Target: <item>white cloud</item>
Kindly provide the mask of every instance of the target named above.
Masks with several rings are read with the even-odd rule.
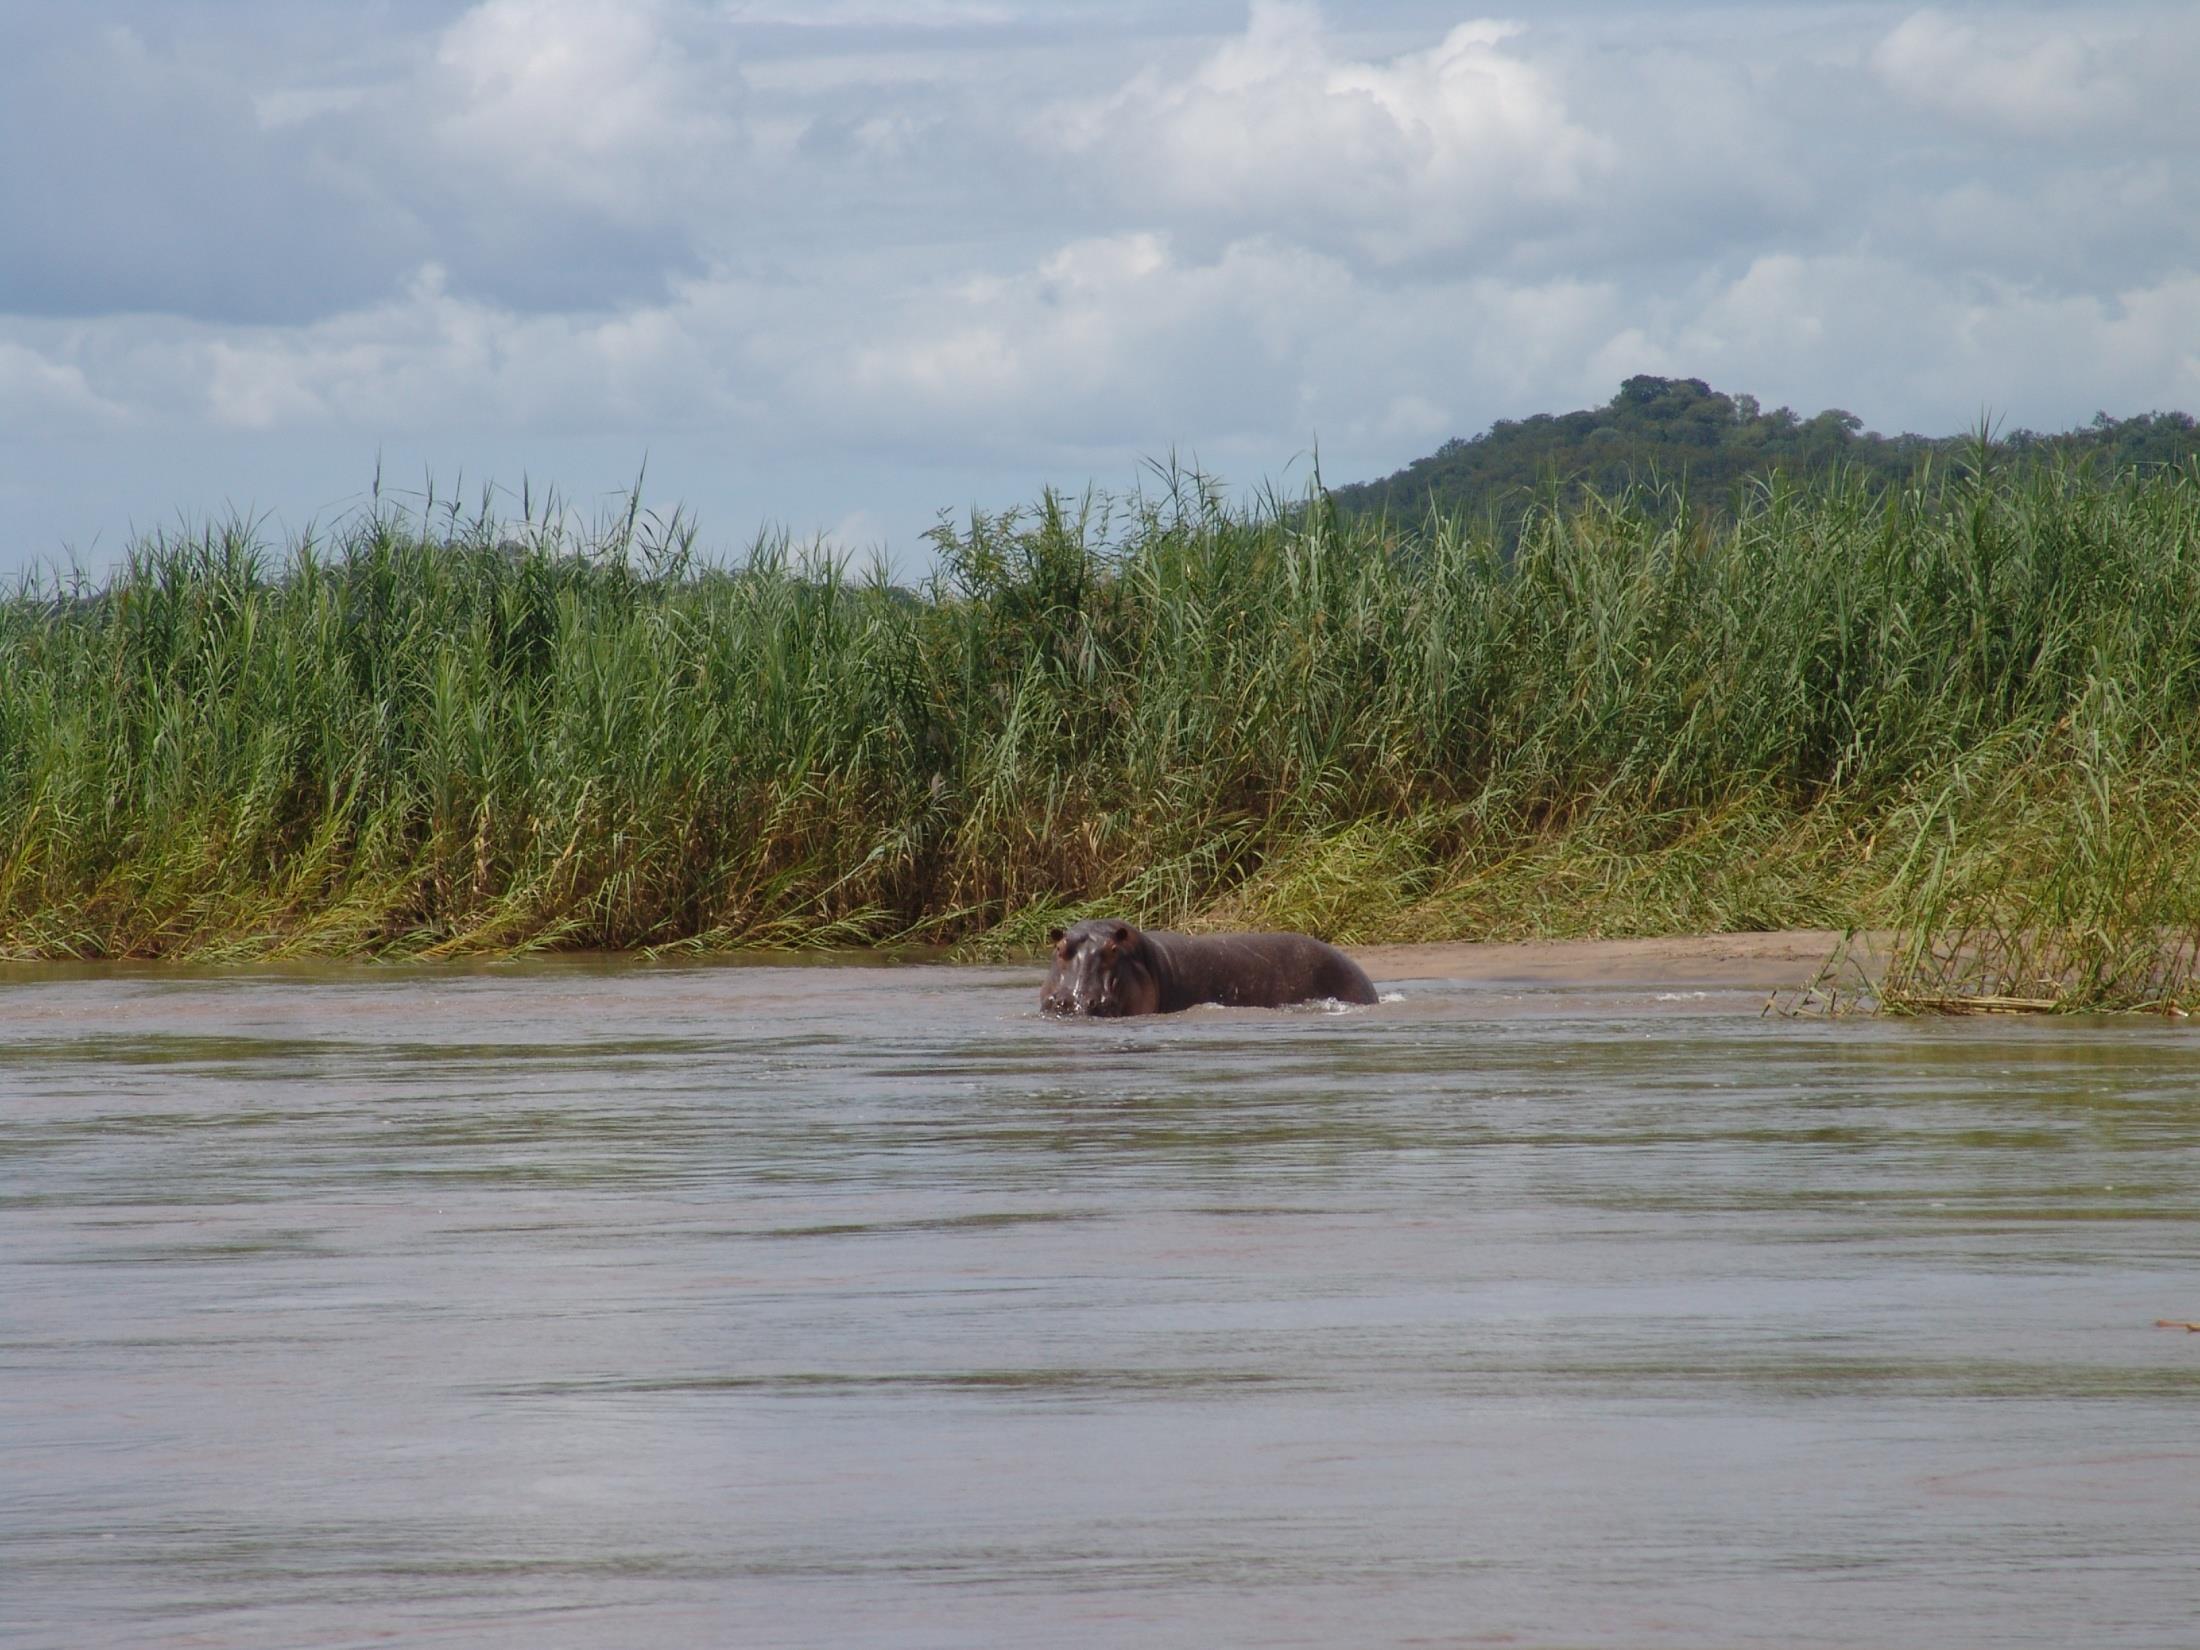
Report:
[[[814,540],[832,555],[861,558],[886,546],[890,538],[887,522],[869,510],[855,510],[844,515],[832,524],[819,530]]]
[[[1317,437],[1330,457],[1364,465],[1371,454],[1415,455],[1448,434],[1472,432],[1491,418],[1600,402],[1634,372],[1700,376],[1811,412],[1838,402],[1889,428],[1959,429],[1985,408],[2039,426],[2071,422],[2067,385],[2082,381],[2097,404],[2130,410],[2200,404],[2200,275],[2183,274],[2101,295],[2063,295],[1994,279],[1956,282],[1871,253],[1765,253],[1729,277],[1707,272],[1662,290],[1564,278],[1514,281],[1488,275],[1392,287],[1336,258],[1265,238],[1235,243],[1211,261],[1183,258],[1165,237],[1139,234],[1060,248],[1020,274],[943,288],[875,322],[867,338],[811,366],[883,431],[916,427],[1006,453],[1041,442],[1068,454],[1201,442],[1275,463]]]
[[[705,15],[665,0],[482,0],[451,25],[438,40],[427,95],[441,112],[433,124],[440,148],[457,164],[491,171],[536,193],[568,197],[615,218],[648,217],[674,204],[694,205],[693,191],[740,148],[742,88],[725,32]]]
[[[1105,98],[1065,101],[1032,122],[1032,137],[1096,168],[1127,202],[1227,223],[1284,225],[1319,242],[1342,234],[1364,255],[1392,262],[1435,248],[1461,248],[1576,202],[1615,159],[1612,146],[1572,117],[1552,76],[1513,48],[1522,26],[1488,21],[1461,23],[1432,48],[1378,61],[1353,59],[1333,45],[1314,6],[1289,0],[1254,0],[1247,29],[1179,77],[1148,69]]]
[[[1016,271],[927,285],[857,316],[863,271],[833,289],[764,284],[727,272],[683,283],[667,300],[588,315],[533,315],[454,294],[431,267],[386,301],[303,327],[151,327],[144,323],[80,324],[0,341],[0,426],[32,431],[62,415],[167,428],[347,432],[364,447],[391,433],[495,429],[508,436],[716,429],[752,449],[954,454],[1007,466],[1115,465],[1174,446],[1266,469],[1319,441],[1333,477],[1396,462],[1496,417],[1598,402],[1635,371],[1695,375],[1808,410],[1839,401],[1878,424],[1954,429],[1986,406],[2032,424],[2064,420],[2072,382],[2095,404],[2123,409],[2200,404],[2200,276],[2189,273],[2103,295],[2059,295],[1988,280],[1954,284],[1877,255],[1765,253],[1731,276],[1708,275],[1650,292],[1611,281],[1478,276],[1392,286],[1336,257],[1262,236],[1194,257],[1156,233],[1067,242]]]
[[[1077,462],[1177,446],[1267,469],[1318,442],[1329,460],[1365,466],[1371,454],[1415,453],[1550,385],[1556,376],[1564,395],[1603,399],[1610,387],[1577,371],[1584,350],[1619,327],[1625,309],[1616,286],[1564,277],[1518,282],[1485,276],[1395,286],[1337,256],[1266,236],[1235,241],[1211,256],[1193,255],[1159,233],[1141,232],[1062,245],[1015,274],[941,285],[913,296],[835,351],[810,358],[802,375],[876,440],[921,427],[935,440],[1004,455],[1036,451]]]
[[[28,345],[0,338],[0,429],[51,429],[55,422],[109,429],[126,425],[131,417],[126,407],[94,391],[80,364],[53,360]]]
[[[1348,322],[1354,307],[1350,272],[1322,255],[1266,241],[1235,243],[1210,263],[1180,261],[1164,235],[1138,232],[1069,243],[1016,274],[958,282],[918,294],[873,324],[832,370],[869,419],[899,420],[1005,447],[1024,431],[1052,444],[1079,447],[1121,441],[1123,431],[1142,429],[1155,446],[1205,430],[1220,438],[1273,426],[1276,411],[1302,394],[1292,364],[1318,330]]]
[[[764,0],[751,0],[741,8],[742,22],[812,30],[959,29],[1008,26],[1023,20],[1022,8],[974,0],[894,0],[888,5],[872,0],[811,0],[792,6],[767,4]]]
[[[1918,106],[1965,121],[2039,137],[2065,136],[2088,128],[2143,129],[2184,119],[2192,69],[2200,55],[2200,26],[2190,8],[2171,8],[2135,30],[2128,16],[2104,15],[2087,8],[2083,12],[1991,14],[1991,22],[1962,21],[1934,9],[1913,13],[1885,36],[1872,51],[1871,67],[1891,90]]]
[[[704,318],[675,305],[637,306],[591,315],[533,315],[450,293],[442,270],[429,265],[387,301],[299,327],[247,327],[123,321],[25,329],[40,341],[0,339],[0,428],[32,429],[56,409],[174,429],[200,423],[222,430],[266,432],[316,426],[372,439],[384,432],[501,428],[542,433],[619,430],[666,420],[723,421],[752,411],[734,390],[726,339],[699,324]]]
[[[345,112],[358,108],[370,96],[370,88],[359,86],[342,87],[292,86],[254,93],[251,100],[256,119],[263,130],[272,131],[301,125],[327,115]]]

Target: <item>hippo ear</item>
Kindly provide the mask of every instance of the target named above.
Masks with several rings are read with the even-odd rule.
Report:
[[[1059,946],[1066,936],[1065,930],[1058,926],[1050,929],[1047,934],[1049,944]]]

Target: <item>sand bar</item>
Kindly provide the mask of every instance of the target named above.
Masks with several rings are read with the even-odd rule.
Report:
[[[1842,934],[1834,930],[1790,930],[1655,938],[1356,946],[1351,953],[1378,979],[1437,979],[1467,982],[1734,988],[1769,991],[1795,989],[1808,982],[1841,944]],[[1875,974],[1884,950],[1884,936],[1859,936],[1855,950]]]

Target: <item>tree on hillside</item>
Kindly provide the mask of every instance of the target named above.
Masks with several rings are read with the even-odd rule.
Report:
[[[1839,471],[1876,487],[1902,484],[1917,476],[1927,459],[1962,459],[1976,436],[1879,435],[1846,409],[1829,408],[1807,418],[1784,406],[1765,412],[1753,395],[1716,392],[1702,379],[1636,375],[1602,408],[1497,421],[1482,435],[1451,440],[1387,478],[1333,489],[1332,500],[1344,515],[1382,512],[1407,527],[1433,512],[1491,520],[1508,539],[1535,498],[1569,501],[1591,492],[1609,494],[1639,483],[1660,482],[1682,490],[1695,508],[1717,511],[1730,507],[1739,488],[1781,473],[1805,478]],[[2190,462],[2200,455],[2200,430],[2187,414],[2157,412],[2119,421],[2102,412],[2085,428],[2065,433],[2014,432],[1998,444],[2015,459],[2100,462],[2116,468]]]

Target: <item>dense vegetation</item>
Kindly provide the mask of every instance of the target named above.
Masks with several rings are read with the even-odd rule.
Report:
[[[1385,514],[1396,528],[1416,529],[1430,513],[1488,521],[1509,538],[1537,500],[1571,502],[1653,481],[1684,488],[1690,508],[1725,517],[1737,507],[1738,490],[1781,471],[1796,479],[1844,478],[1878,491],[1915,487],[1956,471],[1975,437],[1880,436],[1847,411],[1832,408],[1805,419],[1785,407],[1765,412],[1753,396],[1717,393],[1701,380],[1638,376],[1627,380],[1603,408],[1499,422],[1473,439],[1456,439],[1386,479],[1334,489],[1333,499],[1345,514]],[[2051,434],[2019,430],[1997,443],[2003,462],[2092,466],[2101,473],[2184,464],[2200,456],[2200,425],[2184,413],[2155,413],[2119,420],[2102,413],[2083,429]]]
[[[918,595],[765,545],[738,571],[697,565],[683,524],[632,517],[583,543],[538,525],[366,516],[330,542],[269,551],[242,525],[145,541],[103,589],[25,588],[0,605],[0,950],[17,957],[499,953],[539,946],[652,947],[959,940],[1009,949],[1069,911],[1103,907],[1155,921],[1297,925],[1346,940],[1894,924],[1913,940],[1894,988],[2137,1003],[2190,997],[2200,873],[2200,473],[1984,472],[1950,483],[1876,494],[1855,482],[1754,491],[1731,523],[1705,523],[1642,491],[1533,514],[1512,547],[1473,522],[1444,522],[1409,547],[1321,505],[1230,510],[1199,478],[1172,477],[1155,498],[986,516],[938,533],[939,578]]]

